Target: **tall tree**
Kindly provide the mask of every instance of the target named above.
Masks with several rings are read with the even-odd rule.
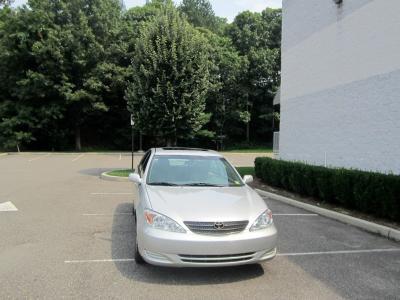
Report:
[[[172,3],[168,0],[157,17],[141,29],[140,36],[136,45],[133,63],[134,74],[126,93],[126,97],[129,109],[133,114],[138,127],[146,134],[163,138],[168,145],[177,145],[177,138],[188,138],[200,130],[207,120],[207,116],[204,112],[206,95],[210,86],[208,71],[209,66],[208,53],[204,46],[207,42],[186,20],[182,18]]]
[[[121,33],[123,35],[122,39],[127,43],[127,49],[126,56],[129,60],[130,63],[133,58],[135,51],[135,47],[138,39],[140,35],[140,29],[155,18],[155,17],[160,11],[164,5],[162,0],[155,0],[147,2],[144,6],[134,7],[128,10],[123,16],[123,20],[122,24]]]
[[[39,15],[34,16],[33,12],[25,8],[17,11],[6,7],[0,11],[0,130],[0,147],[11,149],[19,148],[23,144],[27,144],[35,141],[40,132],[47,131],[50,135],[57,136],[54,131],[54,125],[62,114],[63,108],[57,102],[57,96],[53,93],[54,89],[51,82],[43,76],[38,76],[34,71],[40,66],[34,58],[33,47],[41,38],[44,26],[39,24],[38,19]],[[58,135],[62,137],[63,133],[59,131]]]
[[[115,96],[116,91],[120,90],[123,82],[123,70],[120,66],[124,48],[118,39],[121,11],[120,2],[116,0],[29,0],[28,6],[9,13],[13,16],[3,28],[4,32],[2,44],[6,51],[0,54],[2,66],[11,77],[4,84],[7,100],[13,104],[8,106],[8,113],[15,108],[20,107],[14,113],[13,117],[17,122],[2,122],[3,126],[14,124],[23,131],[20,137],[26,137],[25,141],[32,141],[48,134],[44,127],[62,126],[56,132],[74,132],[76,149],[81,150],[81,130],[87,119],[108,109],[106,100],[110,95]],[[28,117],[24,118],[21,115],[22,111]],[[54,132],[50,137],[58,137]]]
[[[257,137],[266,140],[270,137],[272,129],[273,111],[273,97],[280,84],[280,52],[281,30],[281,10],[267,8],[261,13],[254,13],[247,11],[241,13],[237,16],[232,24],[227,28],[226,33],[231,39],[235,47],[242,56],[246,57],[249,63],[247,68],[243,70],[243,91],[247,94],[248,102],[247,116],[250,117],[246,130],[246,139],[250,141],[250,132],[254,132]]]
[[[212,85],[207,98],[207,103],[206,112],[211,115],[210,123],[207,126],[208,132],[202,131],[201,133],[206,136],[215,140],[220,146],[227,137],[241,136],[237,131],[245,120],[244,116],[246,112],[246,107],[247,99],[242,87],[243,78],[243,74],[242,70],[248,68],[248,62],[245,56],[240,56],[237,50],[233,46],[229,38],[217,35],[206,29],[202,29],[201,32],[207,38],[209,46],[211,66],[210,71],[210,78]]]
[[[222,33],[226,24],[227,24],[226,19],[222,18],[216,16],[213,10],[211,3],[207,0],[183,0],[180,6],[179,5],[179,10],[185,14],[191,24],[196,27],[203,27],[208,29],[216,33]]]

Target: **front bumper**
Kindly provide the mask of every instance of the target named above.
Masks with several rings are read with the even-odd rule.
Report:
[[[231,266],[256,263],[274,258],[276,254],[277,235],[276,226],[272,225],[266,229],[251,232],[247,229],[241,233],[218,236],[205,235],[188,232],[184,234],[168,232],[146,227],[138,237],[139,245],[139,250],[145,261],[153,265],[177,267],[206,267]]]

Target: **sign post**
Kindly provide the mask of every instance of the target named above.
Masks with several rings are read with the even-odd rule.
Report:
[[[134,123],[133,114],[131,114],[131,167],[132,173],[134,170]]]

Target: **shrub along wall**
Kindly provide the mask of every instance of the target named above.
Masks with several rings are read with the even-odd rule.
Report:
[[[304,196],[310,196],[318,198],[326,202],[339,205],[378,217],[385,218],[400,222],[400,176],[345,169],[329,168],[309,165],[299,162],[291,162],[263,157],[255,159],[255,175],[268,184],[294,192]]]

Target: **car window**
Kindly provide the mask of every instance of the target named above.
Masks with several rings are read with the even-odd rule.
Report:
[[[243,184],[240,177],[237,174],[232,166],[223,158],[215,156],[171,155],[154,155],[148,174],[147,183],[151,185],[169,185],[192,186],[242,186]]]
[[[139,175],[142,175],[144,172],[148,159],[149,158],[151,154],[151,150],[148,150],[143,156],[140,162],[138,167],[138,171]]]
[[[143,172],[145,172],[147,164],[148,164],[149,159],[151,155],[151,152],[148,152],[148,154],[145,158],[143,162],[142,167]]]

